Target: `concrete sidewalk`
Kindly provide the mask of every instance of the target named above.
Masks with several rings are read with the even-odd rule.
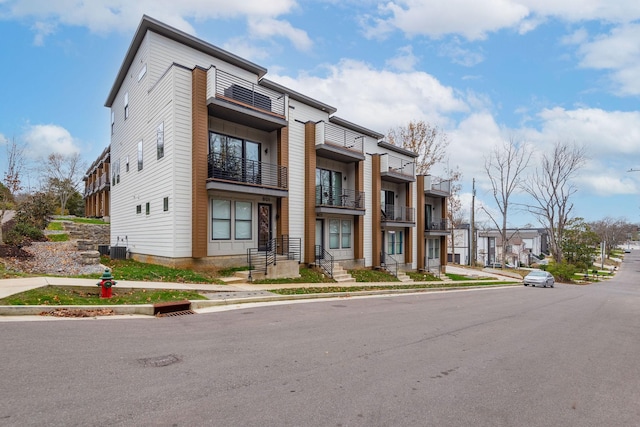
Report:
[[[195,310],[215,306],[253,302],[269,302],[299,299],[312,299],[338,297],[344,297],[344,293],[332,293],[293,295],[278,295],[268,290],[315,287],[356,286],[369,287],[402,285],[396,282],[360,282],[341,285],[336,283],[310,283],[268,284],[237,283],[224,285],[116,280],[116,289],[171,289],[202,292],[208,299],[192,301],[192,306]],[[97,289],[98,279],[84,279],[61,277],[33,277],[29,278],[0,279],[0,298],[45,286],[62,286],[85,287]],[[0,316],[34,315],[60,308],[91,309],[109,308],[122,315],[153,315],[153,304],[140,305],[52,306],[48,305],[34,306],[0,306]],[[438,288],[424,289],[407,289],[362,291],[357,294],[374,295],[393,293],[423,292],[452,288],[447,280],[435,282],[417,282],[413,284],[439,284]],[[513,281],[515,278],[493,273],[456,267],[447,267],[447,272],[466,275],[474,278],[487,277],[503,281]],[[478,281],[471,279],[467,283]]]

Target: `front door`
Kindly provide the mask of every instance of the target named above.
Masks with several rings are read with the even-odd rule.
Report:
[[[271,206],[270,204],[258,204],[258,246],[259,250],[263,251],[269,249],[269,243],[272,238]]]

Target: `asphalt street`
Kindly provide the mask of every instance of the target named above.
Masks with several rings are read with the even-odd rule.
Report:
[[[640,251],[632,251],[614,280],[586,286],[557,284],[555,288],[512,287],[406,295],[340,299],[273,305],[248,305],[236,310],[175,317],[100,321],[18,322],[0,324],[1,355],[0,426],[50,425],[205,426],[640,426]]]

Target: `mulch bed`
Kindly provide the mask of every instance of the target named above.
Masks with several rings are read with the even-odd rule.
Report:
[[[15,246],[9,245],[0,245],[0,258],[29,258],[33,256],[33,255],[26,251],[22,249],[22,247]]]

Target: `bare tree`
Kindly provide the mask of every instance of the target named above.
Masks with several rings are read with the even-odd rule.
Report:
[[[599,237],[601,242],[605,243],[605,248],[607,259],[610,255],[613,248],[629,240],[629,236],[634,234],[636,227],[623,219],[614,219],[606,216],[604,219],[592,222],[588,224],[591,228]]]
[[[452,261],[455,262],[455,230],[460,227],[464,220],[462,213],[462,203],[460,199],[460,195],[462,174],[457,166],[454,170],[447,168],[446,174],[446,178],[450,183],[450,195],[447,199],[447,219],[451,226],[451,245]]]
[[[509,243],[510,236],[507,236],[507,224],[511,197],[515,191],[519,189],[523,181],[523,173],[527,169],[532,155],[532,151],[528,145],[516,143],[512,138],[495,147],[485,159],[485,170],[491,183],[493,196],[501,216],[501,226],[488,209],[483,208],[500,232],[502,251],[502,260],[503,266],[506,261],[506,248]]]
[[[387,136],[388,142],[419,154],[416,163],[416,173],[426,175],[434,164],[441,162],[445,155],[449,143],[448,136],[437,126],[433,127],[423,121],[410,121],[406,127],[399,127],[390,129]]]
[[[564,142],[557,142],[549,153],[543,154],[539,168],[537,168],[530,181],[522,187],[534,200],[533,204],[527,206],[528,210],[537,217],[540,223],[544,225],[548,233],[550,250],[555,261],[560,263],[563,259],[563,251],[562,244],[565,232],[573,207],[571,200],[572,195],[578,190],[572,180],[576,174],[586,161],[586,151],[584,147]]]
[[[6,148],[7,154],[7,168],[4,174],[3,183],[5,188],[0,191],[0,244],[3,244],[2,225],[6,212],[14,207],[14,196],[22,189],[21,184],[21,176],[24,166],[24,147],[16,143],[15,138],[13,138],[11,143],[7,144]]]
[[[44,162],[45,179],[50,191],[57,197],[60,203],[61,214],[64,214],[68,200],[78,190],[82,177],[82,166],[79,153],[65,155],[58,153],[53,153],[48,156]]]

